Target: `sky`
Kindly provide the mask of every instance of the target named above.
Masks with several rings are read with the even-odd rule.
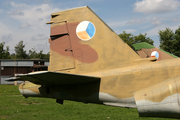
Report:
[[[143,34],[147,33],[147,37],[149,37],[153,40],[156,47],[159,47],[159,30],[164,30],[168,27],[174,31],[180,26],[180,0],[0,0],[0,43],[5,42],[5,46],[10,46],[10,52],[14,54],[14,47],[18,42],[22,40],[25,45],[25,49],[27,53],[33,48],[38,52],[41,50],[45,53],[49,52],[49,45],[48,41],[50,34],[50,26],[45,23],[50,21],[50,16],[52,13],[62,11],[68,9],[85,6],[87,5],[105,22],[118,34],[122,33],[124,31],[131,34],[136,35]]]

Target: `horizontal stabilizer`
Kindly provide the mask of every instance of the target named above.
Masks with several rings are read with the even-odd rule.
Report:
[[[27,74],[17,75],[15,79],[14,77],[11,79],[6,80],[9,81],[29,81],[36,84],[45,85],[64,85],[81,84],[89,83],[91,82],[98,81],[101,79],[97,77],[87,76],[79,75],[75,74],[71,74],[55,72],[43,71],[39,72],[35,72]]]

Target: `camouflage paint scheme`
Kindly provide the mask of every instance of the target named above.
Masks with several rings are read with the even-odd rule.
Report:
[[[180,118],[180,104],[179,106],[180,99],[179,95],[180,91],[180,59],[172,59],[160,61],[156,61],[156,58],[142,58],[135,52],[112,30],[108,26],[87,6],[59,12],[51,14],[51,21],[47,23],[51,25],[51,35],[49,40],[50,46],[50,64],[47,71],[31,73],[24,75],[19,75],[16,80],[29,81],[24,83],[19,86],[20,92],[26,97],[37,97],[54,98],[59,103],[63,104],[63,100],[69,100],[87,103],[94,103],[108,105],[131,108],[137,108],[140,116],[149,117],[165,117]],[[95,35],[90,39],[85,41],[79,38],[76,33],[76,27],[83,21],[90,21],[95,27]]]
[[[140,42],[142,43],[133,44],[134,47],[137,52],[141,58],[146,58],[153,57],[151,56],[152,52],[157,51],[159,54],[159,56],[157,60],[158,61],[167,59],[171,59],[178,58],[178,57],[167,52],[163,50],[153,46],[154,45],[151,45],[145,42]]]

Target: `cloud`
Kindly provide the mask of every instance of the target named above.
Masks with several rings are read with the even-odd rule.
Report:
[[[35,30],[40,29],[38,30],[42,29],[45,29],[46,24],[45,23],[49,21],[50,21],[50,15],[55,12],[61,11],[61,9],[55,8],[49,4],[33,5],[29,5],[22,3],[24,4],[18,4],[14,2],[10,2],[10,4],[12,7],[11,11],[9,12],[8,13],[9,16],[17,20],[22,23],[22,24],[26,22],[27,23],[32,26],[30,27],[33,29],[37,29]],[[20,28],[22,27],[21,25]]]
[[[159,34],[158,35],[159,30],[161,30],[165,28],[165,26],[158,26],[151,29],[152,30],[147,31],[147,35],[150,36],[158,36]]]
[[[36,11],[37,12],[43,13],[43,10],[41,8],[37,8]]]
[[[135,8],[134,7],[134,12],[138,12],[147,14],[152,13],[164,13],[177,10],[180,5],[180,2],[176,0],[141,0],[143,1],[138,1],[134,4]]]
[[[2,9],[0,9],[0,14],[4,12],[4,10]]]
[[[141,24],[146,22],[146,18],[135,18],[131,19],[131,20],[126,23],[128,24]]]
[[[25,23],[20,26],[21,29],[31,27],[31,25],[27,23]]]
[[[126,22],[128,21],[112,21],[108,23],[107,22],[108,26],[112,27],[116,27],[123,26],[128,23]]]
[[[48,52],[49,50],[48,45],[46,45],[48,41],[50,32],[50,26],[45,24],[47,23],[46,22],[50,21],[51,17],[51,14],[55,12],[61,11],[64,9],[57,8],[52,4],[28,4],[12,2],[8,2],[8,5],[10,5],[9,9],[8,9],[5,11],[3,11],[7,13],[5,20],[0,21],[0,42],[4,42],[8,43],[5,45],[10,46],[10,52],[12,53],[15,51],[13,50],[14,46],[19,42],[17,41],[23,40],[26,45],[25,49],[27,50],[27,51],[36,46],[38,47],[43,45],[38,45],[45,43],[46,48],[41,47],[41,50]],[[7,23],[6,21],[7,18]],[[6,24],[9,23],[11,24]]]
[[[161,26],[157,26],[153,28],[147,32],[148,36],[159,36],[159,33],[157,33],[161,30],[166,30],[164,29],[169,28],[173,30],[174,32],[177,28],[178,30],[178,25],[172,25],[174,26],[166,25],[159,25]]]
[[[52,13],[61,11],[67,8],[72,8],[70,7],[75,6],[73,0],[70,5],[66,2],[62,3],[58,3],[50,2],[47,4],[41,0],[41,2],[37,2],[17,1],[15,0],[14,2],[10,1],[6,3],[6,6],[8,6],[4,11],[5,14],[6,12],[6,16],[2,17],[0,21],[0,42],[2,41],[3,43],[3,39],[7,41],[6,45],[10,46],[10,49],[12,53],[13,51],[14,46],[19,42],[17,41],[23,40],[26,45],[25,47],[26,51],[27,51],[34,47],[38,48],[40,50],[47,51],[45,52],[49,51],[49,47],[48,42],[50,31],[50,25],[46,25],[46,22],[49,22],[51,18]],[[25,4],[28,3],[30,4]],[[39,3],[41,4],[36,4]]]
[[[128,29],[124,30],[126,33],[134,33],[138,30],[132,29]]]
[[[43,21],[43,18],[40,18],[37,20],[42,21]]]
[[[7,34],[11,34],[11,30],[3,23],[0,21],[0,29],[1,27],[0,31],[0,35]]]
[[[48,53],[49,51],[49,44],[45,43],[43,44],[37,44],[36,47],[38,51],[43,50],[43,53]]]
[[[7,34],[9,35],[2,35],[2,40],[6,43],[7,43],[13,40],[12,38],[12,34]]]
[[[20,3],[10,2],[10,5],[13,7],[18,8],[25,7],[28,6],[24,3]]]
[[[151,22],[151,24],[157,26],[161,24],[161,21],[156,17],[154,17]]]
[[[43,34],[39,34],[34,36],[30,39],[34,41],[41,40],[48,40],[49,37],[47,35]]]
[[[174,17],[176,18],[172,18],[172,21],[175,22],[180,22],[180,17],[178,16]]]
[[[24,16],[24,12],[23,12],[19,10],[15,10],[17,11],[9,12],[8,13],[9,15],[14,16]]]

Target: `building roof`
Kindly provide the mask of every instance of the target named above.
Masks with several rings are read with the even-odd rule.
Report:
[[[45,59],[0,59],[0,61],[40,61],[49,62],[49,60]]]

